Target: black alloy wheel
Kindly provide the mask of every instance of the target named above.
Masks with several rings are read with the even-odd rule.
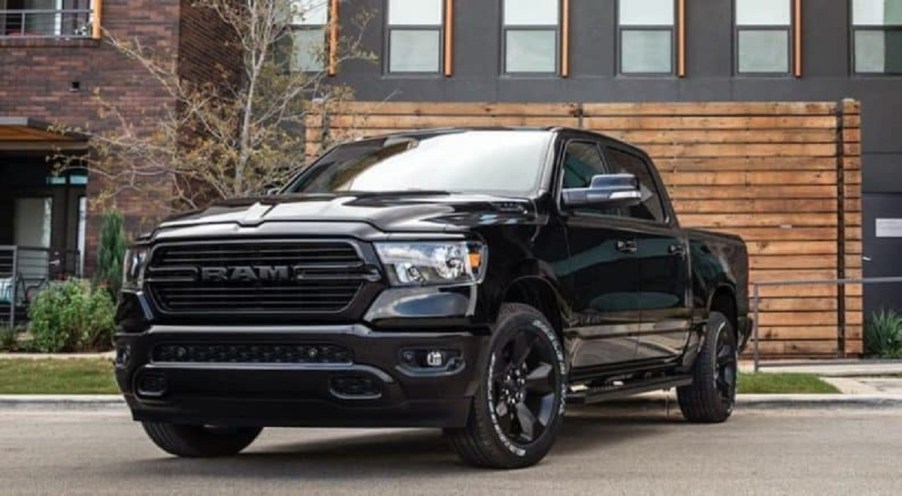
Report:
[[[473,401],[467,424],[464,428],[445,429],[446,435],[462,459],[469,464],[486,468],[513,469],[534,465],[544,458],[550,450],[562,425],[567,389],[567,367],[561,341],[544,315],[533,307],[517,303],[508,303],[503,305],[493,331],[489,353],[483,368],[485,372]]]
[[[500,428],[502,433],[511,442],[524,448],[539,438],[546,429],[554,414],[555,400],[555,384],[560,383],[559,372],[555,366],[555,350],[547,340],[541,340],[537,330],[533,329],[525,329],[510,338],[501,348],[500,352],[493,357],[490,397],[494,406],[492,415]]]
[[[714,381],[724,409],[731,411],[735,403],[736,395],[738,372],[738,360],[735,333],[731,332],[723,332],[723,326],[717,336],[716,355],[716,361]],[[721,325],[726,326],[727,322]]]
[[[684,417],[691,422],[704,423],[716,423],[723,422],[731,416],[735,405],[738,373],[738,342],[736,333],[731,322],[724,314],[711,311],[702,345],[693,367],[693,384],[677,388],[678,401]]]

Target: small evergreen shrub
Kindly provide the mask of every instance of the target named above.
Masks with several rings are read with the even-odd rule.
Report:
[[[93,287],[86,281],[73,279],[65,282],[53,283],[41,292],[29,308],[30,328],[33,338],[31,347],[34,351],[48,353],[90,351],[105,351],[111,349],[115,326],[114,320],[115,305],[108,291],[102,288]]]
[[[882,310],[874,313],[865,326],[865,353],[869,356],[881,358],[902,358],[902,316],[891,310]]]
[[[97,261],[97,268],[95,274],[95,284],[106,287],[115,298],[121,288],[122,282],[123,259],[127,248],[127,242],[123,224],[123,218],[120,213],[113,211],[104,214],[102,218],[101,234],[99,242]]]

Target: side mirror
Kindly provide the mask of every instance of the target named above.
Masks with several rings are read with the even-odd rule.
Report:
[[[609,175],[598,175],[594,176],[588,188],[563,189],[562,194],[563,206],[570,207],[594,206],[612,208],[639,206],[642,200],[642,194],[639,182],[635,176],[630,174],[611,174]]]
[[[281,190],[281,188],[276,187],[278,188],[269,188],[265,190],[263,196],[277,196]]]

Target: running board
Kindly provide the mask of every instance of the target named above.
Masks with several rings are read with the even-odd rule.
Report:
[[[572,392],[568,395],[568,403],[575,404],[590,404],[634,395],[652,391],[668,389],[675,387],[690,385],[692,382],[692,376],[677,376],[660,378],[618,386],[591,388],[585,389],[584,391]]]

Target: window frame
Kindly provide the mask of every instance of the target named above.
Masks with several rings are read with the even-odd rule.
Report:
[[[384,0],[383,50],[383,73],[388,76],[413,77],[420,77],[431,78],[443,76],[445,61],[445,31],[447,23],[447,13],[444,7],[444,2],[440,1],[441,18],[439,24],[391,24],[390,19],[391,0]],[[391,48],[392,32],[396,30],[400,31],[431,32],[437,32],[439,40],[437,66],[435,71],[391,71]]]
[[[563,2],[559,0],[553,0],[557,3],[558,15],[557,22],[553,24],[542,25],[536,24],[506,24],[505,19],[506,0],[500,2],[501,37],[500,44],[501,48],[500,63],[501,75],[508,77],[559,77],[561,73],[562,49],[562,17],[568,14],[563,11]],[[512,72],[508,70],[508,35],[510,31],[521,32],[554,32],[554,57],[553,71],[518,71]]]
[[[676,77],[678,32],[678,22],[679,0],[672,0],[674,7],[674,17],[670,25],[623,25],[621,22],[621,3],[625,0],[618,0],[615,5],[615,14],[617,43],[616,58],[617,72],[618,76],[635,77]],[[659,32],[669,31],[671,43],[670,46],[670,72],[625,72],[623,68],[624,52],[623,54],[624,44],[623,37],[624,31]]]
[[[793,38],[797,21],[795,10],[790,0],[784,0],[790,12],[789,25],[768,25],[748,24],[740,25],[738,21],[738,3],[742,0],[733,0],[732,4],[733,10],[733,56],[734,74],[741,77],[792,78],[795,61]],[[785,32],[787,37],[786,49],[787,53],[787,67],[785,72],[743,72],[740,67],[740,33],[743,31],[761,32],[762,31]]]
[[[609,149],[632,156],[639,160],[649,176],[653,181],[663,217],[661,221],[640,218],[629,215],[621,209],[621,217],[633,222],[639,222],[657,226],[676,227],[675,219],[675,215],[673,215],[672,208],[666,188],[656,167],[650,157],[642,151],[620,143],[612,141],[607,141],[602,144],[602,149],[606,164],[613,164],[616,168],[616,162],[608,155]]]
[[[560,142],[560,155],[556,163],[558,172],[557,183],[556,201],[558,213],[562,215],[584,216],[619,219],[625,218],[618,207],[616,214],[602,212],[594,207],[570,209],[565,207],[563,203],[563,192],[565,189],[564,182],[566,174],[565,163],[567,152],[571,144],[578,143],[589,144],[594,146],[602,162],[604,170],[604,174],[612,174],[608,159],[605,152],[605,143],[587,136],[571,135],[567,136],[563,136]]]
[[[292,44],[292,48],[289,60],[288,69],[291,74],[308,74],[322,72],[326,72],[329,66],[328,57],[328,52],[330,48],[330,43],[328,29],[331,22],[333,22],[331,9],[326,1],[326,18],[324,24],[301,23],[296,23],[293,14],[287,26],[290,32]],[[319,31],[322,35],[322,51],[318,67],[313,69],[296,69],[293,67],[296,53],[294,35],[298,31],[311,32]]]
[[[857,53],[857,38],[856,34],[860,31],[875,32],[880,32],[885,33],[889,31],[895,31],[902,32],[902,22],[894,24],[873,25],[875,24],[856,25],[854,15],[854,0],[848,1],[849,28],[849,41],[850,51],[849,55],[850,67],[850,74],[857,77],[879,78],[886,77],[898,77],[902,76],[902,69],[895,72],[888,72],[885,70],[881,72],[859,72],[856,67]]]
[[[97,21],[96,16],[97,10],[89,0],[71,0],[74,5],[67,7],[67,0],[52,0],[53,5],[48,8],[32,7],[27,7],[23,4],[20,8],[11,7],[8,3],[3,5],[2,12],[15,12],[11,14],[6,14],[0,27],[0,40],[19,39],[70,40],[92,39],[94,34],[92,24]],[[36,31],[28,32],[28,16],[46,16],[52,20],[52,25],[48,28],[41,27]],[[17,16],[20,21],[16,32],[10,31],[10,24]],[[71,32],[67,32],[67,28],[77,25],[79,26]]]

